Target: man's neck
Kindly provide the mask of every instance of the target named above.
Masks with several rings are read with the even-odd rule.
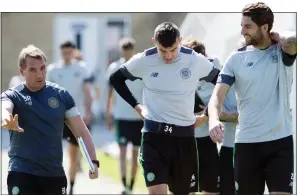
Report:
[[[258,49],[264,50],[271,46],[273,43],[270,37],[266,36],[268,37],[264,38],[263,42],[261,44],[253,46]]]
[[[40,90],[45,86],[45,82],[44,85],[42,87],[37,89],[38,88],[32,88],[25,83],[26,88],[30,91],[33,92],[35,92]]]
[[[72,60],[66,60],[68,61],[64,60],[64,65],[67,66],[68,66],[72,64]]]
[[[132,57],[132,56],[127,58],[123,57],[125,61],[125,62],[129,61]]]

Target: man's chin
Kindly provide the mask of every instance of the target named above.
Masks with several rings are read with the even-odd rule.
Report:
[[[164,61],[168,64],[172,63],[173,60],[171,59],[172,60],[168,60],[164,59]]]

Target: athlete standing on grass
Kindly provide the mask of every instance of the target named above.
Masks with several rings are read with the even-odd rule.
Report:
[[[195,129],[195,135],[197,143],[199,163],[199,185],[200,191],[204,194],[215,194],[219,191],[221,195],[231,195],[235,193],[234,184],[233,157],[233,153],[235,134],[235,130],[238,116],[237,112],[235,95],[234,88],[227,95],[227,97],[224,103],[224,110],[220,116],[220,120],[225,122],[226,128],[224,141],[220,151],[220,156],[218,153],[217,144],[212,141],[209,135],[208,122]],[[183,44],[183,46],[190,48],[197,52],[207,57],[209,61],[213,63],[214,67],[220,69],[221,66],[218,58],[213,58],[207,55],[205,45],[200,41],[193,39],[187,39]],[[203,81],[197,89],[198,97],[201,103],[200,108],[204,109],[204,105],[208,104],[210,98],[214,88],[214,84]]]
[[[59,61],[50,65],[50,67],[47,72],[47,80],[58,84],[68,90],[74,99],[76,103],[78,109],[83,119],[89,130],[91,129],[92,115],[91,109],[92,99],[90,89],[91,89],[91,85],[89,81],[89,75],[85,65],[73,58],[73,54],[75,46],[71,41],[65,41],[60,46],[62,60]],[[68,147],[68,152],[70,160],[69,172],[70,186],[69,194],[72,195],[75,182],[76,174],[79,167],[80,153],[77,140],[67,125],[65,123],[63,137],[69,142]]]
[[[67,182],[62,162],[63,161],[62,140],[64,121],[68,126],[76,137],[82,137],[85,143],[88,152],[94,164],[95,169],[94,173],[90,172],[88,176],[92,179],[98,178],[98,173],[99,161],[96,160],[96,154],[94,145],[89,131],[82,120],[75,103],[72,97],[67,90],[53,83],[46,81],[46,56],[40,49],[30,44],[20,52],[19,58],[20,74],[24,77],[25,82],[13,88],[11,88],[1,94],[2,112],[1,128],[9,130],[10,138],[10,145],[8,153],[9,157],[9,163],[7,183],[8,187],[8,192],[10,195],[14,194],[25,195],[30,194],[34,195],[45,194],[66,194]]]
[[[259,2],[245,6],[242,11],[241,34],[245,37],[246,46],[231,54],[224,65],[213,93],[208,107],[209,113],[209,128],[212,139],[216,142],[221,142],[226,127],[218,120],[225,97],[230,87],[234,84],[238,102],[239,118],[239,123],[236,130],[235,149],[235,186],[237,194],[263,194],[266,182],[270,194],[291,194],[293,189],[294,167],[294,156],[292,130],[292,117],[290,111],[290,103],[289,99],[293,78],[293,65],[296,58],[296,34],[292,33],[282,35],[277,33],[271,33],[274,20],[274,15],[270,8],[264,3]]]
[[[134,184],[138,166],[138,160],[139,147],[141,143],[141,130],[143,127],[143,121],[136,111],[116,93],[115,94],[113,88],[110,84],[108,92],[106,116],[107,122],[106,120],[107,125],[110,130],[113,128],[112,119],[112,112],[115,120],[116,138],[119,145],[120,153],[119,162],[120,160],[120,173],[125,190],[121,194],[129,194],[132,192]],[[120,42],[120,48],[122,57],[108,66],[107,75],[108,81],[111,74],[116,71],[134,55],[135,49],[135,43],[134,39],[128,38],[123,38]],[[131,177],[129,185],[127,184],[126,179],[126,167],[127,163],[126,157],[127,149],[127,145],[130,141],[133,145],[132,152],[132,160]],[[140,100],[142,99],[143,83],[139,80],[134,82],[130,81],[126,81],[127,85],[135,97]]]
[[[175,194],[183,195],[198,191],[198,174],[196,142],[193,129],[206,121],[204,116],[194,116],[194,107],[195,91],[199,81],[204,80],[215,83],[219,70],[214,68],[212,64],[202,55],[195,52],[191,49],[187,48],[181,46],[181,39],[179,30],[175,24],[168,22],[164,22],[155,29],[153,40],[155,47],[146,50],[142,53],[136,54],[117,71],[111,75],[110,81],[119,95],[133,107],[144,120],[144,124],[142,141],[140,159],[144,172],[145,179],[149,194],[167,194],[167,185],[169,186],[169,190]],[[131,93],[125,82],[128,79],[132,80],[141,79],[144,84],[143,99],[143,105],[141,105]]]

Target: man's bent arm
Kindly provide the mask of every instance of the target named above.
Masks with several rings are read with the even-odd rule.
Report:
[[[10,100],[6,99],[5,100],[1,100],[1,106],[2,110],[1,117],[1,125],[5,124],[6,123],[5,119],[9,120],[10,118],[10,116],[8,115],[12,114],[14,105]]]
[[[66,118],[66,123],[69,127],[76,138],[81,137],[82,137],[83,140],[86,146],[88,152],[90,156],[91,160],[97,160],[95,148],[90,132],[83,121],[80,115],[76,115],[76,116]]]
[[[109,82],[108,87],[108,93],[107,102],[106,109],[106,113],[110,113],[111,112],[111,108],[113,103],[113,90],[114,92],[113,87]]]
[[[294,32],[288,32],[281,35],[280,34],[280,39],[284,41],[282,43],[281,41],[282,49],[286,54],[292,55],[296,55],[297,51],[297,44],[296,46],[297,42],[296,33]]]
[[[129,104],[134,108],[135,108],[135,106],[139,104],[139,103],[133,95],[127,86],[125,82],[128,78],[125,76],[124,72],[127,72],[128,75],[128,71],[124,66],[113,73],[110,77],[110,82],[111,84],[119,95]]]
[[[91,86],[89,82],[85,82],[84,85],[84,93],[85,99],[84,97],[85,105],[86,113],[91,113],[92,98],[91,93]]]
[[[214,89],[208,105],[208,111],[209,119],[210,121],[215,120],[220,120],[220,116],[222,109],[223,104],[225,100],[226,95],[228,92],[230,88],[231,87],[227,84],[221,83],[217,83]]]
[[[282,60],[285,66],[291,66],[293,65],[295,60],[296,60],[297,52],[297,44],[296,33],[294,32],[285,32],[287,33],[280,34],[280,41],[282,49]]]

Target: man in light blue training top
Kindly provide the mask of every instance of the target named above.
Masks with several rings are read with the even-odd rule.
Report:
[[[197,142],[199,165],[199,189],[204,194],[215,193],[220,192],[221,195],[230,195],[235,194],[234,184],[233,157],[233,153],[235,134],[235,130],[238,116],[237,111],[235,93],[233,87],[227,95],[224,105],[223,111],[220,116],[220,120],[225,122],[226,128],[224,141],[220,151],[220,156],[218,153],[217,144],[212,141],[209,135],[208,123],[203,124],[195,129],[195,135]],[[221,69],[220,61],[215,57],[211,57],[206,54],[206,49],[203,43],[194,39],[184,41],[183,46],[193,49],[193,50],[206,56],[209,60],[216,68]],[[197,95],[201,102],[200,108],[204,108],[208,103],[214,88],[214,84],[202,81],[196,92],[198,93]],[[195,110],[197,106],[195,101]]]
[[[20,74],[24,76],[25,82],[15,87],[9,89],[1,94],[2,112],[2,116],[1,127],[8,130],[10,135],[10,145],[8,153],[9,157],[9,163],[7,183],[9,194],[29,195],[52,194],[66,194],[67,181],[62,163],[63,158],[62,141],[64,123],[65,121],[76,137],[82,137],[86,146],[88,152],[94,164],[95,172],[90,171],[89,176],[92,180],[98,177],[99,161],[96,160],[95,148],[91,136],[80,115],[73,99],[68,91],[51,82],[46,82],[46,58],[43,52],[38,48],[30,44],[20,52],[19,58]]]
[[[111,75],[110,81],[119,95],[133,107],[144,119],[144,123],[140,159],[144,172],[145,179],[149,194],[167,194],[167,184],[171,192],[182,195],[197,191],[198,175],[196,142],[194,135],[194,128],[205,121],[205,116],[194,116],[194,109],[195,91],[199,82],[203,80],[214,83],[219,72],[204,56],[195,52],[191,49],[187,48],[181,46],[181,39],[179,30],[175,24],[168,22],[164,22],[155,29],[153,40],[155,47],[148,49],[141,53],[136,54],[117,71]],[[143,96],[143,106],[139,104],[135,97],[130,92],[125,82],[127,79],[134,80],[141,79],[144,85]]]
[[[294,155],[292,131],[292,117],[290,111],[290,103],[289,99],[293,78],[293,65],[296,58],[296,34],[292,33],[285,35],[280,35],[277,33],[271,33],[274,19],[273,11],[264,3],[259,2],[245,6],[242,12],[241,33],[245,37],[246,46],[231,54],[224,65],[215,88],[208,107],[209,115],[209,128],[212,139],[216,142],[221,142],[225,126],[218,120],[225,97],[230,87],[234,84],[238,102],[239,122],[236,130],[235,147],[235,186],[237,194],[263,194],[266,182],[270,194],[292,194],[294,171]]]

